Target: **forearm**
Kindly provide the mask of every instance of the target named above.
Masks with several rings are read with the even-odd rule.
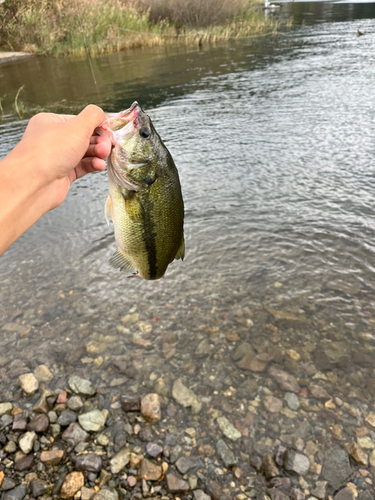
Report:
[[[72,182],[89,173],[105,170],[105,159],[111,152],[111,143],[108,138],[95,136],[95,130],[106,117],[103,111],[97,106],[89,105],[77,116],[60,115],[45,113],[38,114],[31,118],[22,139],[6,158],[0,161],[0,255],[23,233],[48,211],[58,206],[64,201]]]
[[[50,209],[51,203],[51,197],[42,180],[36,173],[37,169],[35,164],[35,160],[24,155],[19,155],[15,152],[11,152],[7,157],[0,161],[0,255],[22,234],[30,227],[45,213]]]

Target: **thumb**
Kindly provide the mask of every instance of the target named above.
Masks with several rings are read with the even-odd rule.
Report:
[[[87,138],[90,138],[93,134],[95,128],[99,126],[106,118],[104,111],[99,107],[95,105],[90,104],[83,109],[75,118],[75,124],[79,129],[83,131]]]

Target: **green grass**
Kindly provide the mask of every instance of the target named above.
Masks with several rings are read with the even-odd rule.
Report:
[[[126,0],[6,0],[0,6],[0,49],[54,55],[53,56],[95,54],[118,51],[130,48],[167,44],[188,43],[201,43],[207,40],[213,41],[226,38],[244,36],[273,29],[277,26],[276,22],[265,18],[262,10],[253,3],[246,0],[136,0],[136,3]]]

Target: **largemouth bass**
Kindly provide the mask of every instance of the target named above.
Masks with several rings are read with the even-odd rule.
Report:
[[[157,279],[163,276],[169,264],[175,259],[183,259],[185,251],[183,230],[184,208],[178,172],[171,155],[156,131],[149,117],[141,108],[135,101],[129,109],[116,114],[108,114],[106,119],[95,131],[100,135],[110,136],[113,148],[107,162],[109,193],[105,208],[106,221],[112,218],[118,249],[109,261],[112,266],[122,271],[139,274],[142,278],[150,280]]]

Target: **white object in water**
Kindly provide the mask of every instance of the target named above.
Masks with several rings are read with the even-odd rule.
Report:
[[[269,0],[265,0],[265,4],[264,9],[277,9],[282,7],[283,6],[279,3],[273,3],[275,2],[270,3]]]

